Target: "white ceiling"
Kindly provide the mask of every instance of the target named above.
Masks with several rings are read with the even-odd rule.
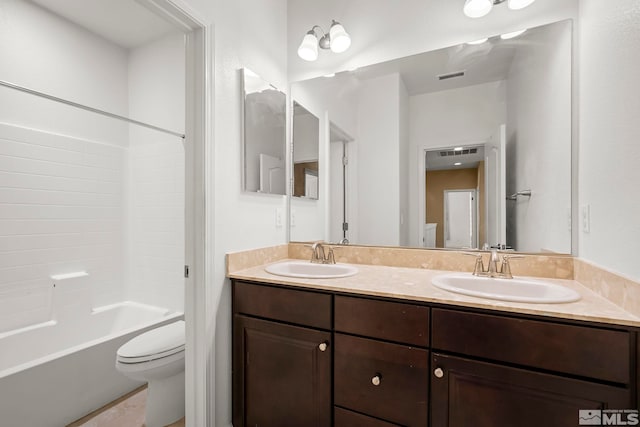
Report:
[[[143,45],[177,30],[170,23],[150,11],[134,0],[32,0],[33,2],[102,37],[124,48],[130,49]]]
[[[464,151],[456,152],[456,155],[442,156],[440,152],[450,151],[454,149],[444,150],[435,150],[427,152],[425,165],[427,170],[446,170],[453,169],[474,168],[478,167],[479,162],[484,160],[484,146],[478,146],[472,147],[466,146],[462,149],[476,148],[478,153],[468,154],[464,154]],[[455,166],[458,161],[462,165]]]

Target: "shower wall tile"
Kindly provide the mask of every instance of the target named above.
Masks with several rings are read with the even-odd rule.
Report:
[[[125,154],[122,147],[79,139],[0,123],[0,332],[14,329],[49,320],[54,313],[55,290],[50,275],[86,270],[91,275],[86,285],[93,307],[121,301],[124,294],[122,261],[124,257],[123,231]]]

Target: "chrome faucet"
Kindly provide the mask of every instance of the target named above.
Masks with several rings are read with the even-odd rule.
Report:
[[[325,255],[325,246],[320,242],[316,242],[311,245],[312,253],[310,263],[332,264],[336,264],[333,249],[333,247],[327,246],[328,250]]]
[[[492,249],[490,253],[489,262],[486,270],[485,270],[482,257],[482,253],[464,253],[465,255],[474,256],[476,260],[474,267],[473,275],[483,277],[502,278],[511,279],[513,278],[509,261],[515,258],[523,258],[523,255],[503,255],[501,260],[498,252],[496,249]]]

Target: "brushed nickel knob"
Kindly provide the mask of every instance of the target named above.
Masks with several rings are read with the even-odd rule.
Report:
[[[444,373],[442,369],[440,368],[436,368],[434,371],[434,375],[438,378],[442,378],[444,375]]]
[[[381,375],[379,374],[377,375],[375,375],[371,380],[372,384],[375,386],[379,386],[381,382]]]
[[[326,342],[323,342],[318,345],[319,350],[323,352],[326,351],[328,346]]]

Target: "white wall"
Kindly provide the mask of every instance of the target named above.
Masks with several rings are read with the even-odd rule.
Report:
[[[590,232],[584,232],[580,223],[579,246],[580,257],[636,280],[640,280],[640,264],[637,257],[640,251],[640,202],[637,196],[640,179],[640,145],[637,140],[640,133],[640,98],[638,94],[638,77],[640,73],[640,39],[638,29],[640,25],[640,6],[637,0],[620,0],[613,2],[603,2],[596,0],[584,0],[580,3],[579,48],[579,207],[590,206]]]
[[[571,192],[571,139],[571,75],[572,58],[571,51],[572,27],[567,23],[552,26],[542,32],[536,32],[528,35],[526,48],[518,50],[510,67],[507,82],[507,195],[528,189],[532,190],[532,197],[509,201],[507,205],[507,243],[522,252],[548,252],[571,253],[571,230],[570,226]]]
[[[185,246],[185,198],[185,161],[183,141],[179,138],[131,124],[129,148],[127,152],[127,222],[126,235],[128,254],[126,258],[127,275],[126,294],[127,299],[168,308],[177,311],[184,311],[184,284],[183,273]],[[185,132],[185,56],[184,35],[174,34],[129,51],[129,110],[130,117],[179,132]]]
[[[127,84],[127,51],[110,43],[78,26],[72,24],[27,1],[8,0],[2,2],[2,24],[0,28],[0,50],[2,57],[0,64],[0,79],[66,99],[126,116],[128,109]],[[103,117],[0,86],[0,116],[3,121],[19,125],[116,145],[126,145],[128,126],[123,123],[114,123],[113,119]]]
[[[487,140],[496,130],[498,125],[506,121],[505,86],[503,81],[498,81],[455,89],[413,96],[409,98],[410,156],[409,168],[411,175],[409,182],[409,208],[410,246],[422,246],[422,242],[418,242],[419,231],[418,226],[425,220],[417,218],[418,206],[418,180],[424,178],[416,175],[418,167],[418,159],[422,154],[423,148],[441,148],[460,144],[481,143]]]
[[[310,162],[317,161],[319,156],[319,135],[320,131],[319,118],[309,113],[303,113],[294,116],[293,125],[294,150],[293,153],[294,163],[303,162]]]
[[[467,18],[462,12],[463,1],[442,1],[404,0],[397,2],[386,0],[328,0],[321,2],[313,0],[290,0],[288,6],[288,42],[287,47],[290,79],[294,81],[320,76],[328,73],[380,62],[457,44],[489,36],[576,17],[578,0],[539,0],[524,10],[512,11],[504,5],[495,7],[490,14],[480,19]],[[335,54],[329,51],[320,52],[318,60],[312,64],[297,57],[297,49],[304,35],[314,25],[319,25],[327,32],[332,18],[340,21],[351,35],[352,45],[347,52]]]
[[[358,116],[358,215],[357,219],[359,236],[356,244],[400,245],[400,198],[399,194],[400,178],[400,104],[401,80],[398,73],[363,81],[360,88],[357,110]]]

